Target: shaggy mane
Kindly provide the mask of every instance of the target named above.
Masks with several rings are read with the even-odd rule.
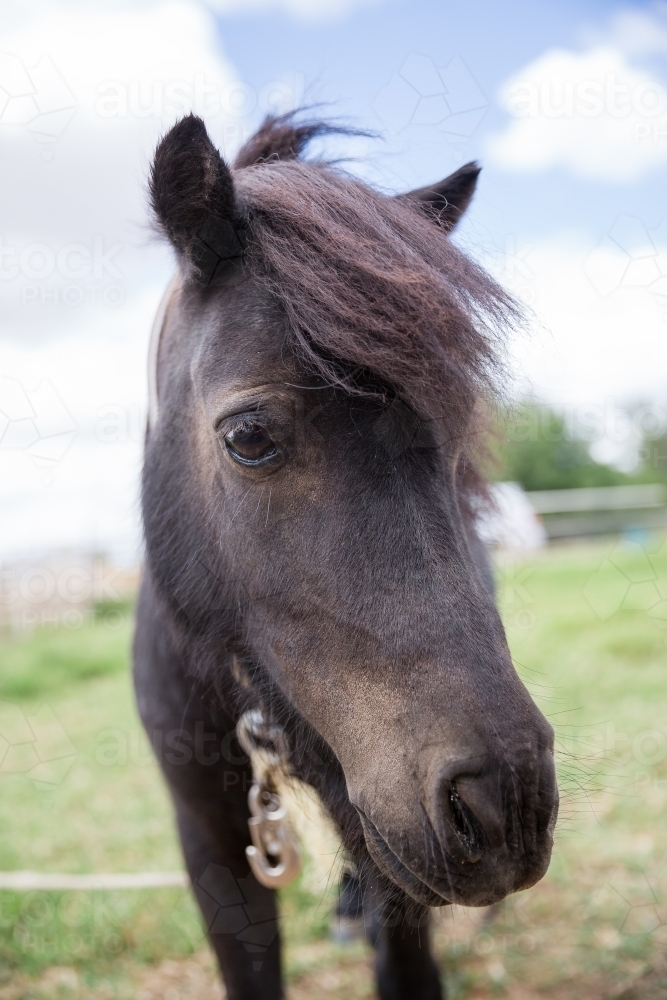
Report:
[[[268,119],[240,152],[235,164],[235,187],[249,220],[248,264],[254,277],[272,292],[284,310],[293,347],[310,371],[351,393],[377,392],[378,383],[404,400],[425,419],[438,421],[462,444],[471,432],[470,417],[478,400],[494,392],[502,366],[499,355],[504,333],[521,319],[517,304],[487,273],[460,251],[418,201],[386,196],[328,163],[299,160],[311,138],[340,130],[321,122],[297,123],[292,115]]]

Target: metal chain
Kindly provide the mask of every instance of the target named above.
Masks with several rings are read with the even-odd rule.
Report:
[[[237,723],[236,732],[241,747],[249,756],[253,772],[253,782],[248,797],[248,803],[251,814],[248,824],[253,845],[246,848],[246,855],[251,869],[259,883],[269,888],[280,888],[291,883],[301,870],[301,856],[297,840],[287,818],[287,812],[279,794],[277,780],[278,775],[288,773],[288,747],[283,728],[267,723],[261,711],[254,709],[243,714]]]

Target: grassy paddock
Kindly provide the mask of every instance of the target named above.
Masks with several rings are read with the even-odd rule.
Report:
[[[557,731],[562,807],[554,859],[547,877],[536,888],[515,896],[489,911],[454,909],[435,914],[435,942],[452,998],[503,996],[565,1000],[618,996],[651,1000],[667,993],[667,719],[667,543],[658,537],[642,546],[613,540],[550,550],[530,560],[498,562],[499,597],[517,668]],[[48,629],[0,641],[0,868],[69,872],[172,870],[181,866],[168,800],[135,714],[127,671],[132,618],[127,608],[106,609],[79,630]],[[0,1000],[111,998],[147,1000],[215,997],[214,970],[194,905],[185,889],[136,891],[0,893]],[[306,842],[311,855],[301,880],[281,894],[291,999],[337,997],[355,1000],[373,996],[368,952],[363,944],[333,945],[326,935],[333,892],[325,870],[336,849],[314,824]]]

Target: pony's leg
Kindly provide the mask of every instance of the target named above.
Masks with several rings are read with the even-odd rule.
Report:
[[[177,806],[178,825],[183,851],[195,894],[206,925],[210,942],[216,954],[225,984],[229,1000],[282,1000],[280,949],[275,892],[259,885],[247,866],[244,853],[240,857],[237,845],[229,842],[222,829],[212,830],[207,816],[198,815],[189,809]]]
[[[214,697],[203,699],[186,676],[154,603],[148,579],[144,579],[140,596],[134,648],[134,677],[139,711],[170,790],[176,809],[178,826],[187,868],[226,986],[228,1000],[280,1000],[283,996],[275,892],[259,885],[249,869],[244,851],[249,842],[247,797],[252,777],[247,761],[234,738],[234,723],[224,710],[214,708]]]
[[[375,967],[380,1000],[442,1000],[443,992],[437,967],[431,953],[430,942],[430,909],[402,901],[394,901],[390,903],[373,903],[370,935],[376,951]]]

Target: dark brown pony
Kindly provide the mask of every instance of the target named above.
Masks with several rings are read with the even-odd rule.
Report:
[[[247,864],[249,765],[234,736],[239,715],[254,707],[284,734],[291,772],[316,790],[336,823],[362,889],[382,999],[434,1000],[442,994],[428,939],[427,908],[453,902],[485,906],[538,881],[548,867],[557,808],[552,732],[514,671],[494,601],[488,564],[474,530],[474,511],[484,487],[473,463],[480,402],[494,389],[498,340],[517,314],[506,294],[453,244],[448,235],[472,196],[479,169],[472,163],[432,188],[388,198],[332,166],[300,159],[307,142],[328,127],[287,118],[268,120],[229,169],[212,144],[200,119],[190,116],[175,126],[156,149],[150,189],[157,223],[176,251],[179,274],[159,323],[143,484],[146,560],[135,643],[135,676],[140,710],[172,792],[186,863],[231,1000],[272,1000],[283,996],[274,892],[257,883]]]

